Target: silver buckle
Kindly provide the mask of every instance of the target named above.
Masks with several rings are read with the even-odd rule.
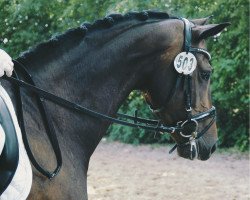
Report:
[[[186,108],[187,113],[188,112],[191,112],[192,111],[192,107],[188,107],[190,108]]]

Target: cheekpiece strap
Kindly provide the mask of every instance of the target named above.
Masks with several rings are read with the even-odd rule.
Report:
[[[185,18],[181,18],[184,23],[184,51],[188,53],[190,50],[191,44],[192,34],[191,29],[191,25],[189,21]]]
[[[207,60],[211,60],[211,56],[209,52],[207,50],[200,48],[191,47],[192,35],[191,22],[190,22],[185,18],[181,18],[181,19],[184,23],[184,50],[186,53],[191,52],[196,53],[200,53],[204,55],[209,59]]]

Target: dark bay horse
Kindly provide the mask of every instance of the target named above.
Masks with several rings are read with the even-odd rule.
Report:
[[[177,18],[170,18],[168,14],[160,12],[144,12],[140,13],[131,13],[124,15],[114,14],[90,24],[84,24],[78,28],[72,29],[26,52],[16,60],[23,64],[32,75],[37,86],[66,99],[110,116],[114,116],[120,106],[132,90],[140,90],[144,92],[148,103],[155,108],[165,106],[157,115],[167,124],[174,124],[179,121],[186,119],[187,115],[185,108],[185,97],[183,88],[179,86],[171,96],[177,77],[177,73],[174,68],[173,63],[176,55],[183,51],[184,37],[184,22]],[[33,183],[29,199],[78,199],[87,199],[87,176],[88,164],[91,156],[110,124],[109,122],[94,118],[90,116],[80,114],[49,102],[47,103],[62,151],[63,165],[61,171],[54,179],[50,180],[40,174],[37,170],[33,168]],[[24,110],[27,132],[32,151],[40,163],[48,169],[53,169],[56,164],[51,146],[44,133],[44,128],[41,124],[41,118],[31,93],[24,89]],[[192,74],[192,86],[190,92],[192,99],[192,114],[200,113],[212,108],[209,76],[212,69],[207,56],[198,52],[195,56],[197,60],[197,68]],[[228,24],[206,25],[208,18],[191,20],[192,47],[205,48],[205,39],[218,33],[225,28]],[[199,159],[206,160],[213,153],[217,139],[216,125],[212,124],[203,136],[196,141]],[[185,158],[189,157],[190,144],[185,147],[177,147],[178,154]],[[2,81],[2,85],[6,88],[15,105],[15,98],[13,94],[13,86],[7,81]],[[180,137],[180,134],[172,133],[174,140],[179,144],[186,142],[186,138]],[[202,129],[208,124],[209,119],[199,123],[198,129]],[[182,85],[185,80],[181,80]]]

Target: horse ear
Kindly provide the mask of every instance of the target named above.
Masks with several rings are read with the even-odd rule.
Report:
[[[205,39],[212,36],[216,35],[221,32],[224,28],[231,24],[232,23],[227,22],[225,23],[217,24],[213,24],[201,26],[194,27],[193,30],[196,36],[195,38],[197,38],[199,40]]]
[[[214,16],[212,15],[210,16],[209,16],[205,18],[194,19],[188,20],[190,21],[196,25],[205,25],[209,20],[210,19]]]

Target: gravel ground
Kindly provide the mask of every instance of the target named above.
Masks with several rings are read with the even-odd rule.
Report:
[[[218,153],[218,151],[207,161],[191,161],[178,157],[175,152],[171,155],[167,154],[171,146],[165,146],[155,147],[147,145],[135,146],[113,142],[102,141],[97,148],[91,159],[88,174],[88,191],[90,200],[169,200],[167,199],[179,200],[246,200],[250,199],[250,171],[249,154],[222,152]]]

